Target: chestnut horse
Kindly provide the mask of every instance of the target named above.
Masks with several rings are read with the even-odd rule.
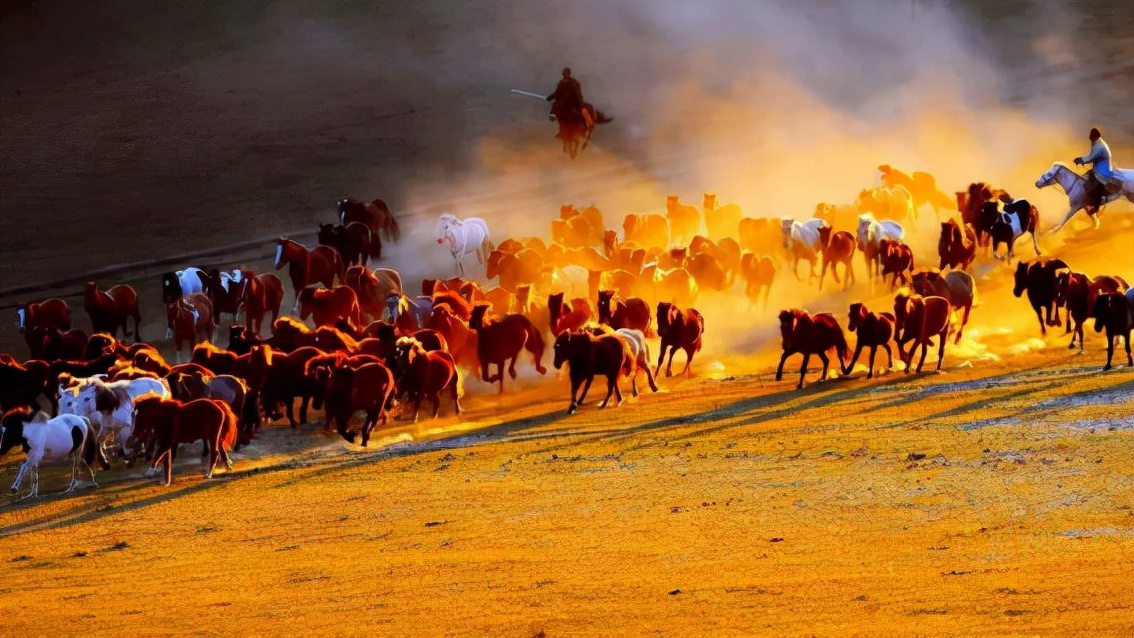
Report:
[[[477,332],[477,353],[481,368],[481,378],[487,383],[499,382],[499,393],[504,392],[504,376],[505,362],[509,363],[508,372],[512,379],[518,378],[515,367],[520,352],[525,349],[532,353],[537,372],[542,375],[546,374],[546,368],[540,363],[545,346],[542,334],[527,318],[519,314],[508,314],[496,320],[484,318],[490,304],[482,302],[474,306],[468,326]],[[493,375],[489,374],[489,365],[497,365],[497,374]]]
[[[976,296],[976,288],[974,278],[969,273],[962,271],[952,271],[943,275],[935,269],[925,269],[915,272],[911,278],[910,287],[919,294],[925,296],[938,296],[946,298],[953,309],[965,310],[955,337],[954,343],[960,343],[964,328],[968,322],[971,310],[975,302]]]
[[[753,253],[747,252],[741,258],[741,276],[745,284],[745,295],[753,306],[757,302],[762,292],[764,300],[764,308],[767,308],[770,289],[776,274],[776,267],[774,261],[768,256],[759,256]]]
[[[336,276],[344,279],[344,270],[342,261],[335,249],[325,246],[318,246],[312,250],[293,240],[281,237],[277,240],[274,267],[278,271],[288,264],[289,268],[288,273],[297,299],[293,311],[298,312],[298,295],[301,290],[314,283],[321,283],[327,288],[332,288]]]
[[[19,333],[25,336],[32,358],[40,358],[40,338],[33,338],[33,334],[36,328],[55,329],[65,332],[72,328],[72,319],[70,307],[64,300],[53,298],[37,303],[33,302],[20,305],[16,311],[17,319],[17,326]]]
[[[480,374],[479,360],[477,358],[478,342],[478,336],[476,331],[469,328],[468,324],[453,314],[447,305],[440,305],[434,307],[430,315],[424,323],[426,329],[433,329],[442,335],[448,344],[449,351],[453,356],[456,363],[470,368],[475,376]]]
[[[353,198],[344,198],[338,202],[339,223],[345,226],[353,222],[359,222],[369,228],[373,238],[380,240],[380,233],[384,233],[386,241],[398,241],[400,237],[400,230],[397,222],[384,201],[380,199],[375,199],[368,203],[362,202]]]
[[[94,282],[86,282],[84,289],[84,307],[89,314],[94,332],[105,332],[115,335],[120,327],[125,338],[132,335],[128,330],[127,320],[133,317],[135,329],[133,335],[136,342],[140,341],[140,314],[137,294],[133,287],[124,284],[114,286],[106,291],[99,290]]]
[[[704,319],[696,309],[690,308],[684,312],[675,305],[667,302],[659,302],[657,308],[658,335],[661,339],[658,361],[654,373],[657,377],[668,348],[669,354],[666,377],[672,376],[672,362],[677,349],[683,349],[687,356],[686,364],[681,374],[689,374],[691,362],[695,353],[701,350],[704,330]]]
[[[370,269],[364,266],[356,265],[347,269],[343,283],[352,289],[357,297],[361,312],[371,320],[379,319],[385,314],[388,295],[403,292],[402,283],[400,274],[395,270],[386,268]]]
[[[617,382],[619,376],[634,377],[636,370],[636,358],[627,343],[619,336],[608,334],[596,336],[584,331],[562,333],[556,339],[553,346],[554,354],[553,366],[560,370],[565,362],[569,364],[569,374],[571,386],[571,401],[567,414],[573,414],[582,403],[596,375],[604,375],[607,379],[607,395],[599,405],[600,409],[606,407],[613,394],[621,405],[623,398]],[[581,385],[583,393],[576,398]]]
[[[395,389],[393,373],[382,363],[369,363],[354,369],[346,365],[333,368],[327,381],[326,412],[328,421],[335,421],[337,431],[348,443],[355,443],[356,433],[347,429],[350,418],[354,412],[362,410],[367,413],[361,428],[361,445],[366,448],[371,434],[380,418],[385,426],[387,421],[385,408]]]
[[[951,324],[952,308],[947,299],[939,296],[930,296],[924,297],[916,293],[900,292],[895,298],[894,306],[895,324],[900,336],[896,339],[900,356],[906,365],[904,373],[909,374],[913,356],[917,346],[921,345],[921,356],[915,372],[921,372],[927,353],[928,346],[932,344],[932,337],[939,337],[937,371],[941,369],[946,342]],[[907,354],[903,349],[903,344],[913,341]]]
[[[650,325],[652,317],[649,305],[640,298],[620,299],[615,299],[615,292],[611,290],[601,290],[598,294],[597,310],[599,324],[609,325],[613,329],[628,328],[640,330],[648,337],[652,336]]]
[[[849,375],[853,369],[864,347],[870,347],[868,379],[873,378],[876,354],[879,347],[883,348],[888,356],[888,369],[893,367],[892,351],[889,344],[895,335],[895,318],[893,314],[884,312],[879,314],[869,311],[863,303],[855,303],[850,305],[848,327],[851,332],[857,332],[858,336],[855,350],[848,364],[843,367],[843,375]]]
[[[585,299],[572,299],[569,307],[564,304],[564,293],[555,293],[548,296],[549,329],[554,337],[566,331],[576,330],[594,318],[590,306]]]
[[[819,282],[819,289],[822,290],[823,281],[828,268],[830,268],[836,283],[841,283],[837,271],[837,264],[842,263],[845,267],[845,280],[844,291],[856,282],[852,262],[852,258],[855,252],[857,243],[854,235],[846,231],[838,231],[833,233],[829,226],[823,226],[818,229],[820,248],[822,252],[822,264]]]
[[[149,446],[152,441],[155,454],[152,468],[164,463],[165,469],[164,484],[168,486],[172,480],[172,467],[179,444],[203,440],[207,457],[204,463],[205,477],[211,478],[218,460],[223,460],[227,470],[233,469],[228,453],[236,441],[238,426],[237,416],[225,401],[213,399],[197,399],[186,402],[148,395],[134,400],[134,426],[133,437]]]
[[[191,293],[166,306],[167,324],[166,339],[173,338],[177,357],[177,363],[181,363],[183,345],[188,343],[190,351],[201,341],[215,341],[217,328],[209,297],[203,293]]]
[[[265,317],[270,312],[272,323],[278,318],[280,313],[284,294],[282,281],[275,275],[271,273],[255,275],[249,271],[245,271],[247,277],[245,286],[243,290],[243,306],[246,326],[252,335],[260,335]]]
[[[826,380],[830,362],[825,352],[834,348],[838,357],[840,369],[849,352],[843,331],[834,317],[829,312],[812,315],[804,310],[796,309],[789,309],[781,312],[779,318],[783,352],[777,370],[775,380],[782,380],[783,368],[788,357],[797,353],[803,354],[803,362],[800,369],[800,379],[796,389],[802,389],[808,363],[812,354],[817,355],[823,363],[822,380]]]
[[[900,276],[904,286],[909,280],[908,274],[914,270],[914,258],[912,250],[909,246],[897,240],[883,239],[879,243],[878,258],[882,266],[880,278],[884,281],[886,274],[892,274],[891,291],[897,288],[897,282]]]
[[[433,419],[439,416],[441,392],[447,392],[453,401],[455,414],[460,415],[460,407],[458,393],[459,381],[454,358],[449,352],[437,351],[427,351],[417,339],[410,337],[402,337],[396,343],[396,367],[398,371],[398,391],[412,403],[414,408],[412,421],[417,422],[423,400],[427,395],[434,402]]]
[[[338,318],[343,317],[348,319],[355,325],[361,325],[361,313],[357,297],[354,291],[348,286],[341,285],[328,289],[311,286],[298,291],[297,297],[299,318],[304,321],[312,315],[316,327],[332,325]]]

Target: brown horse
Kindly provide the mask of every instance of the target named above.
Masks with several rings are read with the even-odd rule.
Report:
[[[140,341],[140,326],[141,314],[139,310],[137,293],[133,287],[123,284],[114,286],[106,291],[99,290],[94,282],[86,282],[84,289],[84,307],[91,319],[93,332],[105,332],[115,335],[120,327],[124,337],[130,337],[132,333],[128,331],[127,320],[133,317],[135,330],[133,334],[135,342]]]
[[[318,246],[312,250],[293,240],[281,237],[277,241],[274,265],[275,270],[281,270],[285,265],[289,266],[288,272],[293,289],[297,296],[294,312],[298,310],[298,295],[301,290],[315,283],[322,283],[324,287],[331,288],[336,277],[345,278],[342,260],[334,249],[326,246]]]
[[[975,230],[978,245],[987,247],[991,253],[991,236],[987,231],[983,230],[985,226],[982,211],[983,205],[991,200],[996,199],[1003,203],[1009,203],[1014,200],[1004,189],[995,189],[983,182],[976,182],[969,185],[967,191],[960,191],[956,192],[958,210],[961,214],[963,224],[970,226]]]
[[[845,267],[845,280],[844,291],[856,282],[852,262],[852,258],[856,250],[857,242],[854,235],[846,231],[833,232],[832,227],[824,226],[818,229],[820,248],[822,252],[822,264],[818,289],[822,290],[823,280],[829,266],[836,283],[841,283],[837,271],[837,264],[842,263]]]
[[[504,392],[504,368],[507,361],[509,375],[514,379],[518,378],[515,367],[520,352],[526,348],[532,354],[537,372],[542,375],[546,373],[546,368],[540,363],[545,346],[542,334],[531,322],[528,318],[518,314],[509,314],[495,320],[484,318],[490,304],[480,303],[474,306],[468,327],[477,332],[477,354],[481,368],[481,378],[487,383],[499,382],[499,393]],[[489,365],[497,365],[497,374],[493,375],[489,373]]]
[[[304,375],[305,366],[308,360],[326,353],[317,348],[305,346],[286,354],[273,352],[269,346],[261,346],[250,353],[251,360],[250,364],[255,374],[263,375],[264,381],[261,393],[261,402],[266,413],[274,416],[279,414],[278,408],[281,403],[290,426],[295,429],[297,425],[293,409],[295,398],[300,398],[299,423],[306,424],[308,408],[314,398],[314,409],[320,409],[322,401],[322,397],[319,386]]]
[[[571,402],[567,413],[572,415],[583,402],[596,375],[607,376],[607,395],[599,405],[600,409],[607,406],[613,394],[621,405],[623,398],[617,382],[619,376],[633,377],[636,373],[636,358],[626,342],[622,338],[612,334],[594,335],[584,331],[562,333],[556,339],[553,346],[554,354],[553,365],[560,370],[565,362],[569,364],[569,374],[571,386]],[[581,385],[583,393],[576,398]]]
[[[868,310],[864,304],[860,303],[850,304],[848,328],[851,332],[857,332],[858,336],[856,348],[850,361],[843,368],[844,375],[849,375],[853,369],[864,347],[870,347],[868,379],[873,378],[876,354],[879,347],[883,348],[888,356],[888,369],[893,367],[892,351],[889,345],[895,335],[895,316],[890,313],[883,313],[877,314]]]
[[[425,327],[436,331],[443,336],[456,363],[470,368],[475,376],[480,374],[480,366],[477,358],[478,342],[478,335],[476,331],[469,328],[468,324],[452,313],[448,306],[440,305],[433,308],[430,315],[425,322]]]
[[[335,421],[337,431],[343,439],[352,444],[356,438],[356,433],[347,429],[350,418],[356,411],[365,411],[366,416],[361,428],[361,446],[367,448],[370,435],[380,419],[384,426],[387,422],[385,408],[395,390],[393,373],[382,363],[369,363],[354,369],[348,366],[343,366],[332,369],[327,380],[326,399],[326,411],[328,422]]]
[[[234,450],[251,442],[255,432],[255,419],[245,418],[245,402],[249,395],[249,387],[245,381],[232,375],[213,375],[196,371],[179,372],[169,374],[166,378],[173,398],[185,402],[197,399],[214,399],[226,402],[238,417],[238,435]]]
[[[1092,309],[1091,316],[1095,319],[1094,328],[1096,333],[1105,331],[1107,342],[1107,361],[1103,371],[1111,370],[1116,338],[1121,337],[1124,341],[1128,361],[1127,366],[1134,367],[1134,358],[1131,353],[1130,333],[1134,328],[1134,289],[1129,289],[1124,293],[1106,293],[1098,295]]]
[[[743,218],[742,209],[735,203],[730,203],[718,205],[717,193],[708,192],[703,195],[702,206],[706,229],[709,237],[718,241],[732,234],[739,226]]]
[[[1057,272],[1056,283],[1056,304],[1065,306],[1068,330],[1070,333],[1074,321],[1074,328],[1068,349],[1074,349],[1078,337],[1080,353],[1084,350],[1083,338],[1084,334],[1083,325],[1089,317],[1096,295],[1092,294],[1092,290],[1090,277],[1086,274],[1073,272],[1068,269],[1064,269]]]
[[[493,250],[489,255],[486,262],[486,279],[498,278],[500,287],[513,292],[521,285],[539,283],[543,260],[536,251],[526,248],[516,253],[506,253],[499,250]]]
[[[347,265],[364,264],[371,258],[377,260],[381,258],[381,240],[373,236],[370,229],[364,224],[360,222],[352,222],[346,225],[338,224],[320,224],[317,233],[317,240],[320,245],[330,246],[338,252],[342,261]]]
[[[757,254],[773,254],[778,255],[783,253],[782,239],[781,220],[776,218],[751,218],[745,217],[739,220],[737,231],[740,245],[745,250]]]
[[[412,422],[417,422],[423,400],[427,395],[434,402],[433,419],[439,416],[441,393],[447,392],[453,401],[455,414],[459,415],[461,410],[458,395],[459,380],[454,357],[447,352],[427,351],[417,339],[410,337],[402,337],[396,344],[396,376],[399,392],[414,404]]]
[[[316,327],[332,325],[338,318],[343,317],[357,325],[362,323],[360,307],[355,293],[349,286],[341,285],[328,289],[311,286],[300,290],[297,295],[298,309],[298,315],[300,319],[305,321],[308,317],[312,317]]]
[[[379,319],[385,314],[388,297],[392,294],[401,293],[403,289],[400,275],[397,271],[385,268],[372,269],[356,265],[347,269],[343,282],[354,291],[357,297],[361,312],[371,320]]]
[[[338,208],[340,223],[345,226],[353,222],[360,222],[369,228],[373,237],[378,238],[380,233],[384,233],[386,241],[398,241],[400,237],[400,230],[397,222],[386,203],[380,199],[375,199],[368,203],[362,202],[353,198],[344,198],[338,202]]]
[[[551,237],[553,242],[568,248],[577,248],[591,245],[593,233],[589,222],[581,216],[575,216],[565,219],[555,219],[551,221]]]
[[[897,289],[897,280],[901,278],[903,285],[909,282],[908,274],[914,270],[914,258],[912,250],[909,246],[899,241],[887,239],[882,239],[879,244],[878,257],[882,266],[881,277],[883,281],[887,274],[892,274],[891,290]]]
[[[623,228],[623,242],[635,242],[642,247],[658,247],[664,249],[669,248],[670,238],[670,232],[669,223],[666,217],[660,215],[642,214],[629,214],[624,217]]]
[[[243,289],[243,306],[246,324],[251,333],[258,336],[261,332],[265,316],[270,312],[272,323],[278,318],[280,313],[284,294],[282,281],[275,275],[271,273],[256,275],[249,271],[245,271],[246,283]]]
[[[65,332],[71,329],[72,325],[71,311],[68,304],[61,299],[53,298],[37,303],[33,302],[20,305],[16,310],[18,331],[25,336],[32,358],[41,358],[37,350],[40,345],[38,338],[33,339],[32,335],[36,328],[55,329]]]
[[[940,259],[939,269],[943,270],[947,267],[964,270],[968,270],[976,255],[977,243],[977,237],[972,225],[965,224],[963,235],[961,228],[953,218],[941,223],[941,233],[938,245],[938,251]]]
[[[945,347],[951,323],[952,309],[947,299],[939,296],[931,296],[923,297],[916,293],[907,294],[900,292],[895,298],[894,306],[895,326],[900,335],[896,339],[900,357],[906,364],[905,373],[909,374],[915,349],[920,345],[922,350],[916,373],[921,372],[927,353],[928,346],[932,345],[932,337],[939,337],[937,371],[941,369]],[[904,350],[903,344],[913,341],[907,354]]]
[[[653,335],[650,325],[652,319],[649,305],[641,298],[616,299],[614,290],[600,290],[597,302],[598,322],[609,326],[613,329],[628,328],[640,330],[648,337]]]
[[[173,338],[178,364],[181,360],[183,345],[188,344],[190,352],[200,341],[215,341],[216,326],[210,298],[205,293],[191,293],[166,306],[167,324],[166,339]]]
[[[155,454],[153,468],[164,462],[165,467],[164,484],[168,486],[172,480],[172,467],[178,445],[203,439],[208,457],[204,464],[205,478],[211,478],[218,460],[223,460],[227,469],[232,470],[232,463],[228,453],[236,440],[238,428],[237,418],[231,407],[223,401],[211,399],[197,399],[186,402],[149,395],[134,400],[134,425],[133,438],[147,444],[148,449],[152,441]]]
[[[25,332],[25,338],[28,342],[32,359],[41,359],[49,361],[59,359],[71,360],[84,358],[85,351],[89,340],[87,333],[80,329],[74,328],[64,332],[58,328],[37,327]]]
[[[272,349],[283,352],[290,352],[305,346],[316,346],[316,333],[294,317],[285,316],[278,319],[272,325],[272,336],[265,341]]]
[[[577,217],[581,217],[587,221],[589,230],[591,234],[588,239],[587,245],[601,245],[605,226],[602,212],[595,205],[590,205],[581,210],[571,205],[563,205],[560,209],[560,219],[567,220]]]
[[[675,243],[686,244],[699,234],[701,229],[701,218],[700,211],[694,206],[682,204],[677,195],[667,195],[666,200],[666,217],[668,221],[672,239]]]
[[[745,284],[745,295],[751,304],[755,305],[763,292],[764,306],[766,310],[771,287],[776,274],[776,267],[774,262],[768,255],[760,256],[746,251],[742,258],[741,265],[741,276]]]
[[[435,291],[432,296],[432,308],[443,306],[447,307],[450,312],[464,321],[468,321],[471,316],[473,305],[465,297],[454,291],[446,290],[444,291]]]
[[[681,374],[688,374],[694,354],[701,349],[704,330],[704,318],[696,309],[690,308],[684,312],[675,305],[667,302],[659,302],[657,308],[658,335],[661,339],[658,361],[654,373],[657,377],[668,348],[669,354],[666,377],[672,376],[672,363],[674,355],[679,348],[683,350],[687,357],[686,365]]]
[[[959,343],[963,334],[963,330],[968,322],[970,313],[976,299],[976,288],[974,279],[969,273],[962,271],[952,271],[943,275],[939,271],[932,269],[922,269],[913,274],[910,287],[919,294],[925,296],[938,296],[946,298],[954,309],[964,309],[964,313],[956,335],[954,343]]]
[[[817,355],[823,363],[822,380],[826,380],[830,362],[826,353],[834,347],[841,369],[848,353],[848,348],[843,331],[834,317],[829,312],[812,315],[804,310],[796,309],[789,309],[781,312],[779,318],[783,352],[775,376],[776,381],[782,380],[784,364],[790,355],[798,353],[803,354],[803,360],[800,371],[800,379],[796,389],[802,389],[804,380],[811,355]]]
[[[1056,272],[1069,267],[1065,262],[1059,259],[1044,261],[1038,259],[1030,262],[1019,261],[1015,272],[1013,293],[1018,299],[1026,291],[1029,302],[1033,308],[1041,327],[1041,333],[1046,336],[1046,326],[1060,326],[1062,322],[1059,316],[1059,307],[1056,303]],[[1046,323],[1044,316],[1046,312]]]
[[[586,299],[572,299],[569,307],[564,302],[564,293],[556,293],[549,295],[547,304],[550,330],[553,336],[558,336],[563,332],[576,330],[595,318]]]

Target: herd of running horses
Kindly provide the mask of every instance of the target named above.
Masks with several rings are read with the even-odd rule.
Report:
[[[948,341],[959,344],[976,298],[976,281],[968,271],[978,258],[1013,259],[1016,240],[1029,233],[1037,259],[1016,264],[1014,295],[1026,294],[1044,333],[1065,320],[1072,347],[1083,348],[1084,325],[1091,316],[1108,341],[1106,369],[1111,368],[1115,339],[1124,336],[1128,365],[1134,366],[1129,340],[1134,318],[1134,293],[1117,274],[1087,275],[1058,259],[1039,259],[1036,207],[981,182],[950,198],[926,173],[907,174],[882,165],[882,185],[862,190],[853,204],[819,204],[812,219],[752,218],[707,192],[699,208],[668,196],[664,214],[627,214],[614,230],[597,207],[564,206],[550,225],[550,241],[537,237],[491,239],[485,220],[444,215],[437,221],[437,243],[448,248],[460,276],[422,280],[419,293],[406,288],[397,270],[370,266],[382,258],[382,242],[400,241],[399,224],[383,201],[341,200],[335,222],[320,225],[314,248],[281,236],[275,245],[274,270],[287,269],[292,301],[276,273],[191,267],[162,276],[162,297],[175,364],[142,338],[138,295],[131,286],[86,284],[82,297],[91,332],[76,326],[69,303],[57,297],[20,305],[15,318],[29,350],[26,361],[0,353],[0,456],[19,446],[28,453],[11,488],[16,493],[26,475],[32,476],[29,496],[37,494],[40,462],[71,460],[71,490],[81,486],[80,469],[94,482],[93,466],[133,465],[140,456],[169,483],[178,444],[203,440],[206,476],[222,461],[231,468],[228,452],[253,442],[262,424],[285,417],[292,428],[307,421],[308,408],[325,410],[324,429],[365,447],[375,427],[396,410],[415,421],[426,398],[436,418],[446,402],[460,415],[460,389],[466,374],[505,391],[505,374],[516,380],[518,358],[527,351],[540,375],[548,342],[555,369],[568,368],[571,413],[581,407],[596,376],[606,380],[601,407],[621,398],[624,379],[636,397],[641,374],[655,393],[663,362],[668,378],[676,351],[685,352],[684,374],[690,374],[708,323],[695,304],[743,292],[750,307],[767,302],[774,281],[793,276],[801,283],[800,262],[808,263],[806,285],[822,290],[828,269],[844,290],[893,295],[881,308],[851,303],[846,327],[858,341],[851,355],[844,328],[833,314],[790,308],[778,313],[783,353],[775,376],[779,380],[788,357],[802,354],[798,387],[802,389],[812,354],[820,359],[826,379],[833,349],[841,374],[851,375],[862,352],[869,349],[867,378],[874,376],[879,349],[893,366],[893,345],[909,374],[920,346],[917,373],[935,346],[940,370]],[[936,214],[940,235],[915,232],[919,215]],[[464,277],[464,258],[473,254],[486,271],[481,279]],[[227,325],[227,348],[217,345],[221,325]],[[359,411],[365,415],[357,429],[350,422]]]

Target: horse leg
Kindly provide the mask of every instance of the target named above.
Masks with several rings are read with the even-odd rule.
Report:
[[[824,351],[817,354],[823,364],[823,369],[821,377],[821,381],[825,381],[828,380],[829,366],[829,359]]]
[[[454,405],[455,414],[459,416],[461,412],[458,393],[458,380],[455,376],[450,386],[451,397]]]
[[[414,402],[412,422],[416,423],[418,420],[421,407],[424,397],[424,392],[417,392],[414,397]]]
[[[824,256],[819,277],[819,281],[818,290],[822,291],[823,282],[827,271],[830,264],[827,260],[825,253]],[[833,273],[836,283],[839,283],[836,270],[832,269]]]
[[[785,350],[782,355],[778,365],[777,370],[775,377],[775,381],[782,381],[783,369],[786,361],[789,356],[794,351]]]
[[[592,374],[587,377],[582,392],[576,404],[578,406],[582,406],[584,402],[586,396],[592,384],[594,379],[594,375]]]
[[[939,334],[938,359],[936,370],[940,372],[943,361],[944,352],[948,334],[948,326]]]
[[[921,342],[921,356],[915,372],[920,374],[922,371],[923,365],[926,358],[928,349],[929,342],[930,341],[926,340]]]
[[[868,372],[867,378],[870,379],[873,377],[873,373],[875,369],[875,362],[878,346],[872,344],[869,359],[869,366],[870,368]],[[855,357],[857,360],[857,352]],[[892,356],[891,358],[891,364],[892,362]]]
[[[800,371],[800,379],[796,389],[802,389],[807,368],[808,363],[810,358],[810,353],[804,353],[804,356]]]
[[[963,315],[954,343],[958,345],[962,337],[963,331],[964,328],[967,324],[972,306],[970,303],[965,306]]]
[[[1117,335],[1113,335],[1109,330],[1106,331],[1107,341],[1107,360],[1103,370],[1106,371],[1112,369],[1112,360],[1114,349],[1114,345]]]
[[[661,366],[664,360],[666,351],[666,347],[664,343],[663,343],[659,350],[659,354],[656,367],[654,371],[654,375],[655,377],[659,375]]]
[[[616,405],[621,405],[625,401],[617,382],[618,380],[618,376],[617,374],[613,377],[615,397],[619,403]]]
[[[1034,230],[1030,232],[1032,240],[1035,253],[1037,257],[1043,255],[1039,248],[1035,231]]]
[[[616,375],[607,375],[607,393],[603,400],[598,407],[603,410],[609,403],[610,398],[614,393],[616,386]]]
[[[1046,337],[1046,324],[1044,320],[1043,314],[1043,310],[1039,305],[1033,306],[1036,315],[1041,327],[1041,334]]]
[[[854,367],[865,345],[861,341],[858,343],[850,361],[844,366],[842,371],[845,376],[850,374]],[[868,378],[872,377],[874,352],[872,348],[871,355],[871,368],[868,374]]]
[[[22,480],[28,470],[29,464],[25,459],[25,462],[21,464],[16,477],[11,487],[10,492],[13,494],[17,493],[22,482]]]
[[[571,401],[568,410],[568,414],[574,414],[578,406],[577,395],[579,388],[582,384],[582,379],[577,380],[573,378],[571,380]]]
[[[515,368],[518,358],[519,352],[516,355],[512,357],[509,363],[508,372],[509,376],[514,380],[516,379],[518,375]]]
[[[39,481],[39,465],[38,461],[31,467],[32,478],[31,483],[31,490],[28,495],[28,498],[38,497]]]
[[[1128,367],[1134,367],[1134,356],[1132,356],[1131,349],[1130,332],[1128,331],[1123,335],[1124,343],[1128,361]]]
[[[692,359],[695,355],[695,351],[691,348],[686,348],[685,351],[687,358],[686,364],[681,374],[683,376],[692,376],[691,370],[690,368]]]
[[[671,347],[669,356],[667,364],[666,377],[672,377],[672,362],[678,348],[679,346],[675,345]]]

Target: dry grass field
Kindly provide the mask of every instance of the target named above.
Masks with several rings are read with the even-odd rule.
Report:
[[[852,301],[889,309],[889,287],[818,293],[781,272],[767,310],[725,294],[701,296],[708,332],[692,378],[660,379],[661,389],[600,412],[596,396],[569,417],[566,378],[535,375],[527,358],[504,397],[474,379],[464,381],[463,416],[389,424],[366,450],[323,432],[321,411],[297,431],[274,423],[210,480],[201,476],[196,444],[183,448],[168,489],[136,468],[97,472],[99,487],[61,496],[67,470],[44,465],[40,500],[0,503],[0,635],[731,635],[908,635],[1131,636],[1134,625],[1134,370],[1123,363],[1103,374],[1104,341],[1088,327],[1086,353],[1070,350],[1060,328],[1041,338],[1027,301],[1012,297],[1011,267],[983,258],[977,262],[978,305],[960,346],[947,348],[943,372],[906,376],[898,368],[867,381],[864,370],[794,390],[800,359],[789,359],[782,382],[773,378],[780,351],[775,313],[791,305],[845,316]],[[349,3],[240,5],[107,3],[85,14],[66,4],[9,2],[0,19],[0,351],[27,356],[10,314],[20,300],[58,295],[73,303],[79,327],[88,327],[74,283],[18,296],[5,289],[256,238],[312,230],[344,195],[387,198],[405,231],[384,260],[410,282],[451,272],[447,253],[431,244],[436,213],[481,214],[500,237],[542,234],[561,203],[598,203],[613,227],[624,211],[659,210],[670,191],[695,204],[711,188],[752,215],[808,217],[817,201],[849,201],[883,162],[933,172],[947,192],[986,179],[1038,204],[1046,229],[1062,211],[1063,194],[1031,186],[1041,171],[1087,150],[1079,128],[1104,117],[1119,163],[1131,164],[1130,81],[1119,76],[1133,50],[1123,16],[1101,6],[1097,61],[1073,57],[1089,19],[1061,20],[1083,4],[1011,3],[1035,24],[981,13],[997,27],[946,30],[932,2],[846,14],[769,3],[776,19],[714,17],[672,2],[651,16],[622,5],[386,3],[365,10]],[[509,95],[507,89],[550,90],[566,57],[593,100],[617,118],[574,163],[561,157],[542,104]],[[1134,214],[1117,204],[1094,232],[1080,220],[1039,246],[1084,272],[1134,278]],[[135,284],[143,301],[143,337],[157,340],[165,330],[156,268],[138,267],[99,281]],[[936,219],[926,215],[912,228],[920,266],[934,260]],[[269,271],[270,245],[205,261]],[[838,26],[821,63],[794,44],[791,28],[812,39]],[[1021,38],[1030,54],[977,47],[977,36],[1001,43]],[[0,458],[0,487],[7,489],[23,454]],[[1087,113],[1068,96],[1097,96]],[[1030,240],[1020,239],[1017,257],[1033,258]]]

